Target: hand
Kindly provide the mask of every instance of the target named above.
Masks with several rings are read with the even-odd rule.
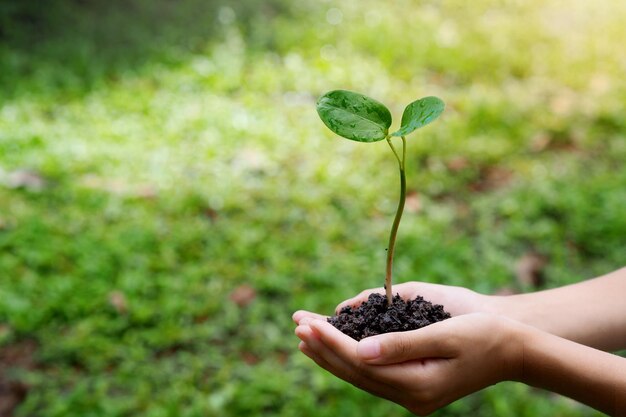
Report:
[[[393,285],[393,291],[394,295],[397,293],[405,300],[415,299],[416,296],[420,295],[426,300],[436,304],[440,304],[444,306],[445,310],[453,316],[464,314],[479,312],[494,312],[490,304],[491,296],[483,295],[462,287],[458,287],[420,282],[408,282],[403,284]],[[337,314],[344,306],[351,306],[355,307],[366,301],[371,293],[386,293],[383,288],[367,289],[354,297],[339,304],[336,309]]]
[[[492,296],[480,294],[466,288],[420,282],[408,282],[392,286],[394,294],[398,294],[405,300],[410,300],[419,295],[429,302],[443,305],[445,310],[454,316],[471,313],[485,312],[488,313],[500,313],[492,307]],[[338,314],[342,308],[348,306],[357,307],[368,299],[369,295],[373,293],[385,294],[385,289],[381,288],[368,289],[363,291],[354,297],[341,302],[334,311]],[[293,319],[297,324],[302,319],[307,317],[326,320],[329,317],[304,310],[299,310],[293,314]]]
[[[519,324],[503,317],[482,313],[461,315],[417,330],[399,333],[390,333],[366,338],[358,342],[345,335],[326,322],[323,316],[312,313],[299,312],[293,315],[297,323],[296,334],[302,341],[299,346],[301,351],[331,373],[364,390],[397,403],[418,415],[426,415],[453,401],[497,382],[508,379],[517,379],[522,360],[521,347],[521,332],[517,331]]]

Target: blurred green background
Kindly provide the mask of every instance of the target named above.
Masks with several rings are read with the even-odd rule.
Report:
[[[297,351],[290,314],[301,307],[330,314],[337,303],[365,288],[382,285],[386,239],[397,200],[397,164],[385,143],[363,144],[337,139],[319,122],[314,105],[317,96],[336,87],[361,91],[389,105],[397,122],[405,105],[417,98],[436,94],[448,104],[442,119],[409,138],[408,161],[409,206],[400,229],[395,268],[397,281],[419,280],[465,286],[488,293],[559,286],[614,270],[626,263],[626,53],[626,1],[507,0],[443,1],[133,0],[126,1],[26,0],[0,3],[0,416],[407,416],[405,409],[368,395],[325,373]],[[440,416],[591,416],[599,414],[570,400],[513,383],[503,383],[465,398],[436,413]],[[541,259],[544,283],[531,283],[514,272],[529,258]]]

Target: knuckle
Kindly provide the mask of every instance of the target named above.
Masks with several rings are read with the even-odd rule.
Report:
[[[461,349],[463,344],[461,339],[462,338],[455,334],[450,334],[444,338],[440,338],[438,349],[442,354],[454,356]]]
[[[411,354],[411,340],[405,337],[406,336],[402,336],[397,338],[395,342],[392,354],[397,357],[403,358],[408,358]]]

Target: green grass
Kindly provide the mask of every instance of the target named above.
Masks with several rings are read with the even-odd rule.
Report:
[[[0,48],[0,349],[35,342],[34,366],[10,366],[3,377],[28,384],[28,395],[14,413],[18,416],[229,416],[248,415],[307,416],[408,415],[403,409],[370,396],[324,373],[298,353],[290,313],[300,307],[330,313],[337,303],[365,288],[382,285],[386,239],[396,205],[397,166],[385,144],[362,145],[334,138],[320,122],[313,106],[317,95],[334,88],[355,89],[390,104],[397,123],[404,104],[424,95],[440,95],[449,106],[440,121],[411,138],[407,163],[409,189],[419,192],[420,211],[406,214],[399,232],[395,281],[421,280],[467,286],[486,293],[514,284],[513,264],[531,249],[548,257],[547,287],[563,285],[616,269],[626,262],[626,192],[626,89],[623,50],[625,4],[548,1],[401,1],[385,6],[375,1],[273,2],[271,7],[249,2],[228,6],[187,0],[175,11],[156,13],[147,3],[136,0],[132,9],[80,9],[59,1],[61,17],[43,15],[49,32],[37,42],[14,27]],[[442,416],[590,416],[598,414],[573,402],[506,382],[466,398],[435,414]],[[46,181],[42,189],[9,186],[19,169],[30,169]],[[255,288],[257,298],[245,307],[236,306],[229,295],[244,283]],[[68,28],[58,21],[84,22]],[[110,301],[121,295],[125,307]]]

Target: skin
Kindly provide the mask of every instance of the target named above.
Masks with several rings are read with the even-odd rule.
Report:
[[[626,416],[626,359],[600,350],[626,348],[626,306],[621,295],[626,294],[626,268],[610,274],[581,283],[542,292],[504,297],[482,295],[464,288],[422,283],[410,283],[394,286],[394,290],[407,299],[419,295],[444,306],[454,317],[415,331],[374,336],[358,342],[345,335],[326,322],[326,316],[299,310],[292,316],[297,325],[295,333],[301,340],[299,349],[324,369],[364,390],[397,403],[418,415],[427,415],[457,399],[501,381],[517,381],[565,395],[613,416]],[[366,291],[338,306],[357,305],[365,301],[370,293],[382,291],[376,289]],[[579,304],[582,299],[594,306],[581,308]]]

